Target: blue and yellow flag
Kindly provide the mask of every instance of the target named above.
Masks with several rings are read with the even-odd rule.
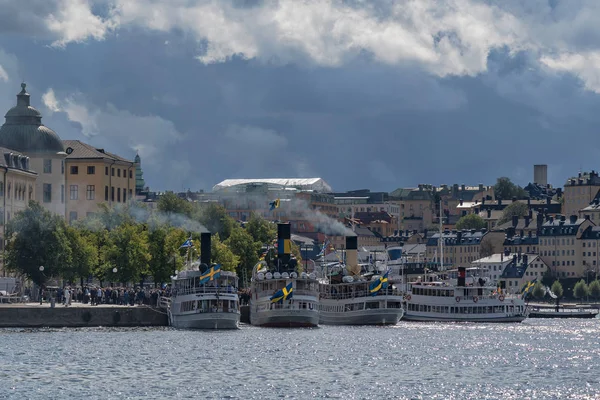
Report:
[[[220,264],[217,264],[208,269],[205,273],[200,276],[200,284],[203,284],[209,281],[211,281],[220,277],[220,274],[221,268]]]
[[[287,300],[293,296],[293,283],[291,282],[288,284],[283,288],[277,291],[273,294],[270,299],[272,303],[282,302],[283,300]]]
[[[190,237],[190,238],[185,241],[180,247],[180,249],[182,248],[186,248],[193,247],[193,242],[191,236]]]
[[[536,278],[531,281],[525,283],[522,288],[521,291],[522,296],[523,298],[528,294],[532,292],[537,280],[537,278]]]
[[[280,207],[280,199],[275,199],[275,200],[269,203],[270,209],[271,212],[273,210]]]
[[[369,289],[370,295],[375,296],[376,296],[378,292],[382,289],[383,289],[387,288],[388,284],[388,278],[389,270],[382,276],[381,276],[370,284]]]

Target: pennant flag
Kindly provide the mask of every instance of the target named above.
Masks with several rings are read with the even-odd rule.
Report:
[[[193,242],[191,236],[179,247],[182,248],[186,248],[193,247]]]
[[[273,210],[280,207],[280,199],[275,199],[275,200],[269,203],[270,209],[271,212]]]
[[[277,291],[273,294],[270,299],[272,303],[282,302],[283,300],[287,300],[293,296],[293,283],[291,282],[288,284],[283,288]]]
[[[205,273],[200,276],[200,284],[202,284],[220,277],[220,274],[221,268],[220,264],[217,264],[208,269]]]
[[[375,296],[376,296],[381,289],[383,289],[387,288],[388,284],[388,278],[389,270],[382,276],[381,276],[370,284],[369,289],[370,295]]]

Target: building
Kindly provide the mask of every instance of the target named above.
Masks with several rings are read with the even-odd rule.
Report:
[[[133,199],[136,187],[136,168],[134,162],[77,140],[65,140],[66,154],[66,170],[67,202],[66,209],[69,222],[83,218],[98,211],[99,204],[104,203],[109,205],[122,204]]]
[[[308,190],[323,193],[331,193],[332,191],[331,187],[322,178],[301,178],[261,179],[227,179],[219,183],[213,187],[213,192],[225,192],[232,188],[235,192],[241,186],[247,185],[264,184],[269,184],[274,186],[278,186],[282,188],[295,188],[299,190]]]
[[[30,159],[22,154],[12,150],[4,148],[0,148],[1,153],[0,160],[0,255],[0,276],[7,276],[3,268],[4,262],[3,258],[6,238],[5,233],[6,225],[15,214],[26,209],[30,200],[35,199],[37,173],[31,170],[30,163]]]
[[[137,152],[134,159],[135,171],[135,194],[140,196],[144,194],[147,190],[143,176],[143,172],[141,166],[141,158]]]
[[[492,254],[493,255],[474,260],[471,264],[471,266],[487,270],[488,275],[493,282],[498,282],[498,281],[506,267],[513,262],[513,254],[504,255],[506,254],[503,252]]]
[[[578,218],[575,214],[567,218],[565,216],[555,217],[549,216],[543,224],[539,233],[539,254],[542,259],[550,268],[554,276],[559,277],[580,277],[584,275],[585,268],[583,252],[583,242],[584,232],[590,227],[595,225],[588,218]]]
[[[537,254],[509,254],[512,259],[508,265],[506,265],[499,279],[499,284],[509,293],[515,294],[520,292],[526,283],[536,280],[540,283],[544,275],[548,270],[548,266]]]
[[[537,164],[535,165],[534,166],[534,181],[533,183],[542,187],[544,187],[548,185],[547,171],[548,167],[547,165],[543,164]]]
[[[417,189],[410,189],[400,188],[390,193],[391,202],[397,204],[400,208],[399,212],[400,216],[398,229],[422,232],[426,229],[430,228],[434,223],[434,216],[436,212],[435,189],[432,185],[419,184]]]
[[[17,96],[17,105],[9,110],[5,116],[5,122],[0,129],[0,146],[20,153],[24,156],[29,158],[29,169],[38,173],[33,192],[34,199],[51,212],[65,216],[65,167],[64,160],[66,156],[63,143],[58,135],[51,129],[43,125],[41,113],[30,105],[30,96],[26,89],[26,83],[21,83],[22,90]]]
[[[563,215],[578,215],[578,211],[588,206],[598,194],[600,190],[600,178],[597,171],[592,170],[590,173],[579,173],[577,177],[573,177],[568,179],[564,186],[564,201],[562,211]]]
[[[439,264],[441,260],[441,251],[443,250],[443,265],[450,267],[467,267],[475,260],[480,259],[480,244],[482,239],[486,232],[485,228],[481,231],[473,230],[455,231],[444,231],[442,235],[444,242],[442,250],[439,245],[440,234],[437,233],[427,239],[426,248],[426,253],[427,261]]]

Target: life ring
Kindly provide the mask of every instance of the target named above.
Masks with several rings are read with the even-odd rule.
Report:
[[[460,298],[461,297],[457,296],[456,295],[455,300],[457,303],[460,302]]]
[[[499,298],[500,301],[503,302],[505,298],[504,295],[500,295]]]
[[[411,295],[409,294],[408,293],[405,297],[406,302],[407,301],[410,301],[411,299]]]
[[[476,296],[473,297],[473,302],[476,303],[478,302],[478,297]]]

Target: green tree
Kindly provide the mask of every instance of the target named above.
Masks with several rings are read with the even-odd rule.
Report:
[[[540,299],[544,298],[546,291],[544,286],[541,282],[537,282],[534,287],[532,293],[533,297]]]
[[[524,189],[519,186],[512,183],[508,177],[501,177],[497,179],[497,182],[494,186],[494,191],[495,197],[507,200],[515,197],[518,199],[522,199],[526,197],[527,193]]]
[[[193,205],[188,201],[179,197],[172,192],[168,192],[162,195],[161,195],[157,204],[157,209],[162,212],[166,214],[177,214],[184,215],[188,217],[192,216],[193,209]]]
[[[151,258],[149,249],[148,238],[148,233],[141,225],[124,224],[109,232],[109,236],[113,245],[109,254],[110,265],[118,269],[117,275],[119,280],[124,283],[142,281],[148,273],[148,264]]]
[[[228,246],[221,241],[218,234],[212,236],[211,243],[211,256],[213,263],[220,264],[222,269],[228,271],[235,271],[238,266],[240,261],[238,256],[235,255]]]
[[[596,280],[595,280],[590,283],[588,288],[589,290],[590,295],[595,299],[597,300],[600,296],[600,281]]]
[[[263,244],[270,243],[276,237],[277,233],[277,226],[273,223],[262,218],[253,213],[252,213],[248,221],[245,226],[246,231],[251,235],[254,241]]]
[[[564,293],[562,285],[559,280],[555,280],[551,287],[551,290],[553,294],[557,296],[558,299],[562,298],[562,297]]]
[[[469,229],[473,229],[480,230],[487,227],[487,223],[479,216],[475,214],[470,214],[462,217],[457,221],[456,226],[457,230]]]
[[[14,218],[7,224],[6,235],[8,241],[5,258],[6,262],[6,268],[10,271],[24,275],[38,285],[43,285],[50,276],[60,276],[70,264],[72,256],[66,233],[66,225],[63,218],[52,214],[35,201],[30,201],[28,208],[16,214]],[[45,268],[40,272],[40,266]]]
[[[221,205],[217,203],[206,203],[201,205],[194,217],[208,229],[212,234],[219,234],[220,239],[224,241],[228,239],[232,232],[238,225],[234,219],[228,215],[227,210]]]
[[[573,296],[578,299],[581,299],[585,297],[589,294],[588,287],[584,280],[582,278],[580,281],[575,284],[573,291]]]
[[[529,211],[527,204],[519,202],[514,202],[507,206],[503,211],[502,217],[498,220],[497,225],[501,225],[507,222],[512,221],[513,216],[523,217],[527,215]]]
[[[241,228],[235,228],[225,243],[239,259],[238,275],[243,275],[243,269],[247,274],[251,272],[253,267],[258,261],[259,252],[261,248],[261,243],[255,242],[252,236],[245,230]]]
[[[148,273],[153,277],[155,285],[159,283],[167,282],[172,274],[183,267],[184,259],[181,255],[179,249],[181,245],[186,239],[186,234],[183,230],[163,225],[153,227],[148,236],[148,240],[150,257]]]
[[[491,240],[484,237],[481,242],[480,245],[480,257],[488,257],[494,254],[493,244]]]
[[[69,270],[62,275],[70,282],[74,282],[76,278],[79,278],[81,284],[83,287],[83,280],[87,278],[98,261],[98,251],[94,243],[93,235],[90,232],[78,229],[74,227],[67,227],[65,232],[72,252],[72,256]]]

